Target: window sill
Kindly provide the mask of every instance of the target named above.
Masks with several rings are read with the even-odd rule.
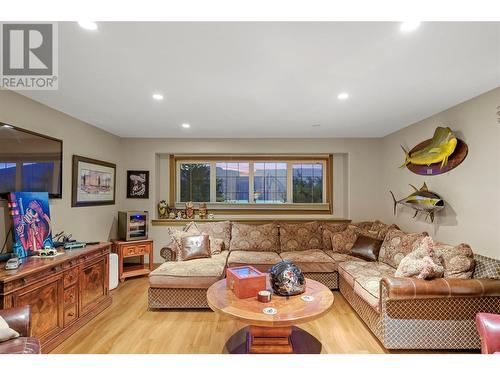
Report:
[[[209,222],[230,221],[251,224],[263,224],[275,221],[290,223],[297,223],[315,221],[345,223],[352,222],[348,219],[338,218],[333,218],[327,214],[322,216],[313,216],[292,218],[290,217],[269,216],[263,217],[229,217],[222,216],[212,219],[153,219],[151,222],[153,226],[183,226],[188,223],[193,221],[196,222],[200,222],[204,223]]]

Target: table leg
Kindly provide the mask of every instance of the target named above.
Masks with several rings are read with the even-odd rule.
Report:
[[[291,335],[292,331],[291,327],[266,327],[250,326],[247,336],[247,342],[248,352],[254,354],[288,354],[293,353],[293,349],[291,339]]]
[[[268,327],[248,326],[238,331],[230,337],[225,346],[223,353],[242,354],[254,353],[257,354],[319,354],[322,349],[321,343],[313,336],[306,331],[296,327],[292,327],[276,328]]]

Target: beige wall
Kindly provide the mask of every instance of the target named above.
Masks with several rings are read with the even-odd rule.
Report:
[[[63,198],[50,200],[50,206],[54,234],[62,230],[72,234],[75,239],[87,241],[103,241],[115,235],[117,213],[119,200],[116,205],[93,207],[71,208],[71,165],[72,155],[76,154],[110,162],[118,164],[120,160],[120,139],[115,136],[27,98],[9,91],[0,90],[0,121],[63,140]],[[0,247],[5,239],[5,230],[10,226],[5,201],[0,201]],[[118,198],[124,194],[123,184],[118,184]],[[123,180],[121,169],[117,168],[117,181]]]
[[[394,133],[382,139],[382,181],[380,217],[388,222],[394,221],[403,229],[415,231],[426,231],[438,240],[452,244],[463,242],[469,243],[475,252],[500,259],[500,125],[497,112],[500,104],[500,88],[493,90]],[[463,163],[451,172],[440,175],[427,177],[414,174],[407,169],[397,168],[405,160],[400,145],[411,148],[418,143],[431,137],[436,126],[448,126],[453,130],[468,144],[469,154]],[[397,199],[407,196],[412,190],[407,184],[412,184],[420,188],[425,181],[430,189],[441,195],[448,206],[438,214],[433,225],[422,216],[412,219],[413,211],[398,206],[398,215],[393,217],[393,206],[389,191],[393,191]]]
[[[73,233],[75,238],[83,240],[106,240],[116,235],[117,210],[148,210],[155,218],[157,201],[168,197],[168,163],[158,155],[186,153],[334,153],[334,181],[333,188],[335,216],[358,220],[380,218],[387,222],[395,222],[408,231],[425,230],[439,240],[450,243],[468,242],[478,253],[500,258],[500,174],[498,170],[500,163],[500,125],[497,119],[497,107],[500,103],[500,89],[497,89],[380,139],[122,139],[15,93],[0,90],[0,121],[62,139],[64,143],[63,178],[63,199],[51,201],[54,232],[62,230]],[[450,172],[441,176],[423,177],[397,167],[404,161],[400,145],[410,147],[432,135],[434,128],[439,125],[450,126],[469,144],[469,155],[462,165]],[[71,209],[71,156],[76,154],[117,163],[117,205]],[[442,195],[448,205],[433,225],[420,218],[412,219],[412,212],[399,208],[396,218],[392,213],[392,200],[388,191],[392,190],[399,199],[410,193],[409,183],[419,186],[425,181],[434,190]],[[150,170],[150,199],[125,199],[125,172],[128,168]],[[151,236],[155,241],[155,261],[160,261],[159,249],[169,242],[165,227],[152,227]],[[0,202],[0,243],[5,239],[6,215],[5,202]]]
[[[284,154],[303,153],[334,153],[334,184],[333,188],[334,216],[356,220],[370,219],[377,216],[378,203],[377,199],[380,170],[378,162],[380,155],[380,139],[306,139],[302,140],[292,139],[133,139],[122,139],[122,146],[124,151],[121,158],[123,169],[142,169],[150,171],[151,185],[150,199],[146,200],[138,199],[124,199],[122,206],[123,210],[148,210],[154,218],[156,211],[156,204],[159,200],[168,198],[168,162],[157,162],[157,155],[184,153],[215,154],[220,153],[260,154],[278,153]],[[155,241],[155,261],[160,261],[159,249],[170,242],[166,227],[151,227],[151,236]]]

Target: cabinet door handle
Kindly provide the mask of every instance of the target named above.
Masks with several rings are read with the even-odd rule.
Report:
[[[22,278],[21,280],[24,286],[25,285],[26,285],[28,281],[26,278]]]
[[[73,312],[69,312],[68,315],[69,317],[73,317],[74,315],[74,313]]]

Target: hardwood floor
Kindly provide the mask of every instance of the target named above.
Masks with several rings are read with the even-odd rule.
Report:
[[[199,353],[216,354],[224,353],[224,347],[227,340],[244,325],[229,318],[221,317],[208,309],[184,310],[161,310],[149,311],[147,307],[147,299],[148,277],[126,279],[118,288],[110,292],[114,301],[111,306],[54,349],[51,353],[98,354],[114,353],[127,354],[148,354],[152,353],[175,354]],[[329,313],[317,320],[298,326],[315,336],[323,344],[322,353],[352,354],[357,353],[387,353],[339,292],[334,292],[335,298],[334,306]]]

